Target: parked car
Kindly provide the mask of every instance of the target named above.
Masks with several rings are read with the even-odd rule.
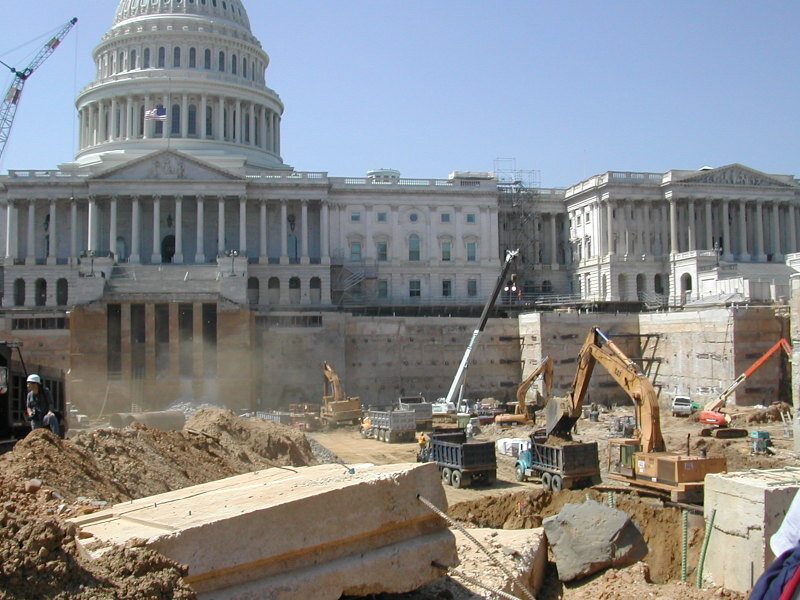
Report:
[[[689,416],[695,411],[695,407],[691,400],[688,396],[675,396],[673,399],[671,408],[673,416]]]

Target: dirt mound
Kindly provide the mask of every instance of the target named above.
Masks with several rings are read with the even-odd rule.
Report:
[[[190,599],[196,596],[183,582],[184,569],[149,549],[133,547],[118,548],[94,562],[84,561],[76,552],[73,527],[62,520],[69,516],[93,511],[106,504],[147,496],[273,466],[302,466],[316,463],[310,444],[302,432],[268,421],[238,419],[230,411],[212,408],[199,411],[188,423],[187,430],[163,432],[138,425],[118,430],[98,430],[80,435],[70,441],[61,440],[45,430],[36,430],[15,445],[13,451],[0,457],[0,600],[14,600],[23,598],[101,600],[121,598]]]
[[[756,410],[747,416],[746,421],[748,423],[760,423],[779,422],[783,420],[781,415],[787,413],[792,414],[792,406],[784,402],[777,402],[766,408]]]
[[[557,514],[566,503],[583,503],[587,497],[600,502],[607,502],[607,494],[594,490],[563,491],[555,494],[537,488],[529,491],[505,494],[457,504],[450,507],[448,513],[452,518],[482,527],[513,529],[536,527],[540,526],[544,518]],[[649,567],[653,582],[660,583],[680,578],[681,511],[623,493],[615,493],[616,507],[630,515],[641,531],[650,550],[645,561]],[[698,562],[702,531],[690,529],[688,564],[693,566]],[[664,532],[677,532],[668,535]]]

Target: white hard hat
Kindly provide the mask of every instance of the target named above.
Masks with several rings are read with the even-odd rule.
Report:
[[[41,379],[39,375],[37,374],[32,374],[27,377],[27,381],[28,383],[32,383],[41,384]]]

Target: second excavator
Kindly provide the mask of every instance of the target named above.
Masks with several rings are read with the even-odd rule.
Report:
[[[500,414],[495,417],[495,423],[503,426],[507,426],[516,424],[529,425],[535,424],[535,407],[528,406],[526,399],[528,391],[538,377],[542,377],[544,384],[543,388],[544,392],[543,396],[545,404],[549,401],[551,394],[553,382],[553,365],[552,361],[549,357],[545,357],[540,364],[518,387],[516,394],[517,403],[515,407],[515,413],[511,414]]]

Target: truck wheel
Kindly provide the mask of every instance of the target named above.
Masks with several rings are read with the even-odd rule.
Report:
[[[520,482],[524,482],[525,480],[525,471],[521,464],[520,466],[518,463],[515,468],[515,475],[516,481]]]
[[[491,485],[495,482],[496,478],[496,472],[497,471],[493,470],[483,472],[483,480],[486,485]]]
[[[443,484],[450,485],[451,485],[451,471],[450,469],[446,467],[442,469],[441,475]]]
[[[451,483],[452,487],[457,488],[462,488],[462,473],[458,470],[454,470],[451,474]]]
[[[563,487],[563,480],[561,476],[557,475],[553,475],[551,483],[551,491],[561,491]]]
[[[551,487],[552,479],[552,475],[546,472],[542,474],[541,479],[542,486],[545,491],[550,491]]]

